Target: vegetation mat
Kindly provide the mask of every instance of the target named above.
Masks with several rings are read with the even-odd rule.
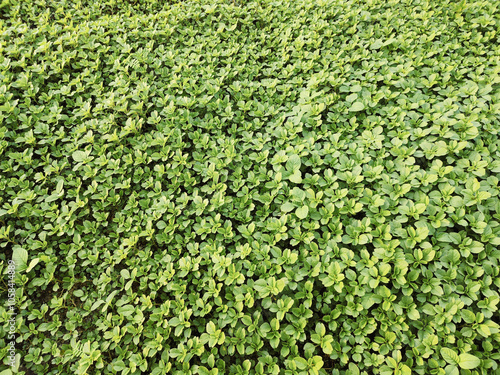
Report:
[[[83,1],[3,0],[0,5],[0,256],[1,285],[0,374],[185,374],[488,375],[500,373],[499,289],[500,285],[500,154],[499,1],[398,0],[334,1]]]

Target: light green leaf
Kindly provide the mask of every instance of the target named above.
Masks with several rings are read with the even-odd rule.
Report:
[[[74,151],[72,155],[73,159],[77,162],[83,162],[87,156],[86,152],[82,151]]]
[[[355,101],[358,97],[359,96],[355,93],[352,94],[346,97],[346,100],[351,103]]]
[[[301,219],[305,219],[308,215],[309,211],[309,209],[307,205],[305,205],[297,209],[295,213],[296,213],[297,217]]]
[[[57,194],[61,194],[63,190],[64,182],[64,180],[62,179],[60,179],[56,187],[56,192]]]
[[[350,108],[349,110],[353,112],[361,111],[365,108],[363,104],[364,103],[358,102],[354,102]]]
[[[458,363],[461,368],[466,369],[473,369],[479,366],[481,362],[479,358],[473,355],[466,353],[462,353],[464,354],[460,354]]]
[[[52,195],[46,197],[45,200],[46,203],[49,203],[57,200],[60,197],[56,194],[52,194]]]
[[[406,365],[404,363],[401,368],[401,375],[411,375],[412,373],[411,369]]]
[[[120,360],[113,365],[113,369],[116,371],[121,371],[125,369],[126,369],[126,365],[125,365],[124,361]]]
[[[380,39],[375,40],[370,46],[370,49],[376,49],[374,50],[381,48],[384,44],[382,40]]]
[[[301,189],[297,187],[294,187],[291,191],[290,193],[294,200],[302,202],[305,198],[306,196],[305,192]]]
[[[322,345],[322,348],[325,354],[329,355],[333,352],[333,348],[331,344],[327,342]]]
[[[440,352],[444,360],[450,364],[457,365],[458,365],[459,361],[459,357],[457,353],[451,349],[447,348],[441,348]]]
[[[297,171],[293,173],[293,174],[289,176],[289,180],[294,183],[298,183],[297,184],[302,182],[301,172],[299,171]]]
[[[135,308],[131,305],[126,305],[119,307],[117,311],[119,312],[117,313],[125,317],[128,316],[132,315],[135,311]]]
[[[460,311],[461,316],[466,323],[471,324],[475,322],[476,318],[475,314],[471,311],[466,309],[464,309]]]
[[[16,245],[15,247],[14,245],[12,259],[15,263],[16,269],[19,271],[23,271],[27,269],[28,256],[28,252],[23,248],[20,246]]]
[[[361,85],[357,84],[353,86],[352,86],[350,90],[350,91],[354,93],[359,92],[363,89],[362,88]]]
[[[213,354],[213,353],[208,357],[208,361],[207,362],[210,367],[213,368],[215,364],[215,358]]]
[[[295,207],[295,205],[294,204],[290,202],[285,202],[281,207],[281,211],[285,212],[289,212],[293,210]]]
[[[296,154],[292,154],[288,159],[286,163],[286,169],[290,171],[295,172],[299,170],[301,166],[301,157]]]
[[[488,325],[484,324],[479,324],[478,328],[478,332],[483,336],[485,337],[489,337],[491,335],[491,331]]]
[[[38,258],[34,258],[36,259],[32,259],[26,270],[26,272],[29,272],[39,263],[40,259]]]
[[[308,366],[308,362],[303,358],[299,357],[294,359],[295,363],[298,369],[302,370],[307,368]]]
[[[360,373],[359,367],[355,364],[353,363],[349,363],[349,367],[347,371],[346,370],[346,375],[359,375]]]
[[[418,310],[414,308],[408,312],[408,317],[413,320],[417,320],[420,319],[420,314]]]
[[[206,324],[206,332],[209,334],[214,334],[216,332],[216,328],[215,324],[211,321]]]
[[[458,366],[452,365],[447,365],[445,368],[445,375],[459,375],[459,371],[457,367]]]

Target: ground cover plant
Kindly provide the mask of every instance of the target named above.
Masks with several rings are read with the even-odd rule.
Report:
[[[4,0],[0,4],[0,266],[1,275],[0,373],[49,374],[277,374],[408,375],[499,374],[500,142],[499,1],[345,0],[163,2]],[[9,263],[15,262],[15,367],[10,365]]]

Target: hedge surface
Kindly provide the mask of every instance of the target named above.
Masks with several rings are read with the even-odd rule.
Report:
[[[371,374],[499,374],[500,144],[499,1],[347,0],[146,2],[106,1],[1,1],[0,8],[0,270],[4,277],[0,287],[0,375],[9,374],[9,321],[7,277],[9,260],[16,262],[16,369],[25,374],[340,374],[344,375]]]

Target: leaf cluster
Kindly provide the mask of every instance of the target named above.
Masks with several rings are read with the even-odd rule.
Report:
[[[16,348],[21,356],[20,374],[284,374],[288,375],[493,374],[499,373],[500,203],[500,94],[498,30],[498,2],[477,0],[261,1],[236,2],[221,0],[183,2],[106,0],[94,1],[75,0],[35,1],[5,0],[0,3],[0,273],[6,277],[9,259],[16,262]],[[7,283],[1,284],[0,370],[8,368]]]

